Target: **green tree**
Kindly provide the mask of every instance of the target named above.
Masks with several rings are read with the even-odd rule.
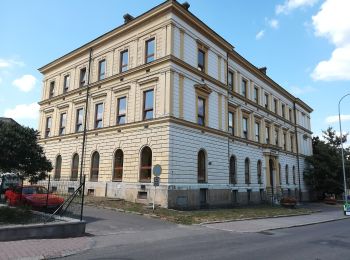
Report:
[[[38,131],[28,127],[24,127],[14,122],[6,122],[0,121],[0,172],[10,172],[17,173],[22,179],[27,179],[31,182],[36,182],[47,177],[47,172],[52,171],[52,164],[46,157],[41,146],[37,143],[38,139]]]
[[[338,195],[343,192],[343,176],[342,172],[341,149],[341,142],[345,143],[347,139],[347,134],[343,136],[342,140],[330,126],[326,131],[322,131],[325,142],[318,137],[313,137],[312,141],[313,155],[306,158],[307,166],[304,174],[304,178],[307,185],[319,194],[328,193],[333,193]],[[349,147],[344,152],[346,160],[346,168],[348,172],[350,168],[349,154],[350,156]],[[347,182],[349,184],[349,178]]]

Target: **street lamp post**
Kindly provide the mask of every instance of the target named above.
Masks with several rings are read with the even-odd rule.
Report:
[[[344,189],[344,197],[346,205],[347,205],[347,189],[346,180],[345,165],[344,158],[343,145],[342,138],[343,140],[342,134],[341,119],[340,106],[341,102],[345,97],[350,96],[350,93],[349,93],[345,95],[339,100],[338,107],[339,122],[340,132],[341,148],[342,162],[342,169],[343,173]]]

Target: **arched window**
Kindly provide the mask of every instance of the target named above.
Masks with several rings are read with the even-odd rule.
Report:
[[[231,156],[230,160],[229,171],[229,182],[230,184],[234,184],[238,183],[236,181],[236,160],[235,156]]]
[[[286,183],[288,186],[289,182],[289,172],[288,165],[286,165],[285,168],[285,175]]]
[[[92,154],[91,167],[90,180],[93,181],[98,181],[99,169],[99,165],[100,157],[98,152],[96,151]]]
[[[197,159],[198,167],[197,171],[198,170],[197,174],[198,180],[199,183],[203,183],[206,182],[206,155],[204,150],[200,150],[198,153],[198,161]]]
[[[140,182],[151,182],[152,168],[152,150],[147,146],[143,148],[141,152],[141,157],[140,176]]]
[[[75,153],[72,160],[71,176],[71,180],[74,181],[76,181],[78,178],[79,160],[79,155],[76,153]]]
[[[62,159],[61,155],[58,155],[56,158],[55,170],[54,175],[54,180],[59,180],[61,176],[61,171]]]
[[[293,173],[292,172],[293,175],[293,184],[296,185],[296,178],[295,167],[294,165],[292,169]]]
[[[257,174],[258,184],[262,184],[262,165],[261,160],[258,160],[257,165]]]
[[[113,177],[113,181],[122,181],[123,173],[123,151],[120,149],[118,149],[115,153],[114,158],[114,162]]]
[[[279,162],[278,168],[278,172],[279,176],[278,174],[279,178],[279,184],[282,185],[282,181],[281,170],[281,165]]]
[[[246,184],[250,184],[250,163],[249,158],[246,158],[245,161],[245,182]]]

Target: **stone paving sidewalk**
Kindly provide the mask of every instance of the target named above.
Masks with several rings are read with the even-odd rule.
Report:
[[[25,240],[2,242],[0,242],[0,260],[9,260],[7,259],[16,260],[30,260],[47,259],[66,256],[91,248],[93,243],[92,239],[88,237],[78,237],[76,238],[54,239],[45,239]]]
[[[285,217],[268,218],[262,219],[242,220],[227,222],[208,224],[202,225],[209,228],[227,231],[238,232],[244,233],[245,232],[259,232],[276,229],[295,227],[326,222],[348,218],[350,219],[350,217],[344,216],[343,211],[339,210],[325,211],[308,215],[293,216]]]

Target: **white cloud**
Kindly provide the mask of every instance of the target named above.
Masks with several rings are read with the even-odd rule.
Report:
[[[16,60],[12,59],[4,59],[0,58],[0,68],[9,68],[15,66],[24,66],[24,63],[21,61]]]
[[[280,13],[287,14],[294,10],[299,8],[310,7],[314,5],[319,0],[287,0],[281,5],[277,5],[276,8],[276,14],[282,14]]]
[[[37,119],[39,115],[39,110],[40,106],[36,103],[33,103],[29,104],[24,104],[16,105],[15,108],[11,109],[6,109],[3,116],[12,118],[16,120],[23,119]]]
[[[11,83],[15,86],[18,87],[21,91],[26,92],[27,92],[31,91],[34,87],[37,81],[35,77],[31,75],[24,75],[20,78],[16,79]]]
[[[301,87],[296,86],[292,86],[290,89],[290,92],[294,95],[300,95],[313,92],[317,90],[315,88],[311,86]]]
[[[337,48],[333,51],[330,59],[328,60],[320,61],[312,72],[311,77],[315,80],[322,80],[326,81],[337,80],[350,80],[350,43],[349,45],[342,47]]]
[[[258,40],[262,38],[264,36],[265,32],[264,30],[260,30],[256,35],[256,39]]]
[[[1,84],[3,81],[3,80],[0,76],[0,86]]]
[[[279,21],[276,19],[272,19],[268,21],[269,26],[274,29],[278,29],[279,25]]]
[[[350,0],[326,0],[316,15],[312,17],[312,21],[316,36],[326,38],[336,46],[329,60],[320,61],[315,68],[311,75],[314,80],[350,80],[350,26],[350,20],[348,16],[348,10],[350,10]]]
[[[326,121],[326,123],[330,124],[334,123],[338,123],[339,121],[339,116],[337,115],[333,115],[335,116],[328,116],[325,121]],[[350,121],[350,115],[341,115],[341,118],[342,122],[346,121]]]
[[[322,5],[319,12],[314,16],[312,18],[313,25],[315,29],[315,33],[317,36],[326,37],[333,43],[337,46],[341,46],[350,43],[350,18],[349,20],[350,0],[326,0]]]

